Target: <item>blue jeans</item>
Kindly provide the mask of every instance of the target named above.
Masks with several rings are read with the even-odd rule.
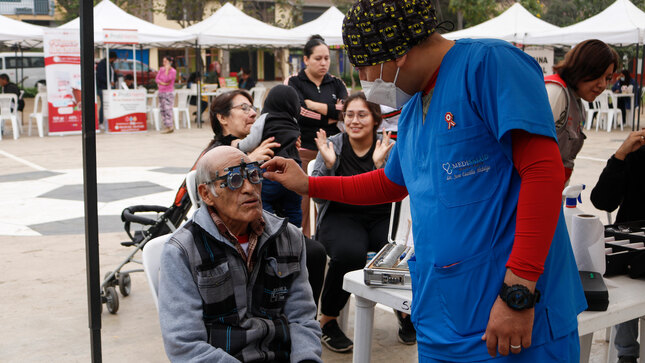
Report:
[[[261,194],[263,209],[267,211],[283,217],[288,217],[289,222],[298,227],[301,227],[302,221],[302,216],[301,203],[302,197],[296,193],[285,188],[279,183],[264,179],[262,182],[262,190]]]

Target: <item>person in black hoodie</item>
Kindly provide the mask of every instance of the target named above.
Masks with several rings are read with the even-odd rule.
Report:
[[[255,121],[248,136],[237,144],[239,149],[245,152],[249,152],[259,145],[260,141],[273,137],[280,146],[274,149],[275,155],[296,160],[301,165],[301,161],[298,148],[300,133],[296,118],[300,110],[297,92],[292,88],[284,85],[277,85],[270,90],[265,100],[261,116]],[[296,193],[285,188],[279,183],[263,179],[262,196],[263,208],[268,211],[279,215],[288,217],[290,222],[298,227],[302,225],[301,196]]]
[[[321,35],[312,35],[305,45],[303,52],[306,68],[288,79],[288,85],[294,88],[297,92],[300,104],[300,113],[298,117],[298,122],[302,136],[302,147],[300,153],[303,170],[307,170],[308,163],[317,157],[317,147],[315,141],[317,131],[322,128],[329,137],[340,132],[336,124],[341,118],[342,101],[348,97],[347,89],[343,81],[329,74],[330,58],[329,49]],[[303,232],[306,236],[310,236],[309,215],[309,198],[305,197],[302,203],[303,225]]]
[[[620,223],[645,219],[645,182],[645,146],[645,130],[632,132],[608,161],[591,193],[592,204],[598,209],[611,212],[619,207],[614,223]],[[638,331],[638,318],[617,325],[614,343],[617,349],[620,363],[635,363],[639,354]]]

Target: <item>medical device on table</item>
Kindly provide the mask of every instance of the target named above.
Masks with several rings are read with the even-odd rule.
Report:
[[[408,266],[408,262],[414,255],[414,247],[412,237],[412,224],[410,218],[409,196],[402,201],[394,203],[390,219],[390,226],[388,236],[389,243],[384,246],[367,264],[364,269],[364,279],[366,286],[385,287],[405,289],[411,289],[411,280]]]

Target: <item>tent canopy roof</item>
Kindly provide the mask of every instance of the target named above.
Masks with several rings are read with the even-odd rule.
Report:
[[[500,15],[483,23],[461,30],[442,35],[449,39],[472,38],[493,38],[505,40],[511,42],[524,43],[525,34],[531,32],[540,32],[553,31],[559,29],[558,27],[539,19],[533,15],[518,3],[515,3]]]
[[[4,16],[0,15],[0,42],[4,42],[6,45],[19,44],[23,46],[35,46],[42,43],[43,36],[45,27],[38,26],[20,21]]]
[[[567,27],[563,27],[556,31],[541,33],[536,32],[527,34],[527,44],[556,44],[573,45],[588,39],[598,39],[611,44],[626,44],[643,43],[643,34],[645,30],[645,13],[628,0],[618,0],[597,15]]]
[[[236,46],[258,46],[275,47],[298,46],[302,45],[300,38],[292,34],[289,30],[269,25],[248,15],[229,3],[228,2],[209,17],[201,22],[181,30],[186,34],[190,34],[197,37],[199,44],[206,46],[235,47]]]
[[[334,6],[332,6],[317,18],[311,21],[296,27],[290,30],[291,33],[303,38],[303,44],[307,42],[308,38],[312,35],[317,34],[321,35],[325,40],[326,44],[332,46],[339,45],[343,45],[342,34],[342,26],[345,15]]]
[[[144,45],[167,46],[178,43],[192,41],[196,38],[180,31],[156,25],[134,16],[128,13],[110,1],[108,0],[103,0],[93,8],[94,22],[94,42],[96,45],[103,44],[104,36],[103,29],[117,29],[130,30],[135,29],[138,33],[139,43]],[[77,18],[59,27],[63,29],[80,29],[80,20]]]

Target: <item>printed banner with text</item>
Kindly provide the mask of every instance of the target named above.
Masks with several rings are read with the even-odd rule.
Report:
[[[79,30],[46,29],[44,33],[44,48],[47,89],[49,133],[75,133],[82,131],[81,96],[80,47],[80,37]],[[95,126],[98,130],[98,122]]]
[[[111,133],[120,132],[138,132],[147,130],[146,105],[146,95],[147,93],[145,89],[137,89],[127,90],[120,89],[116,90],[103,90],[104,111],[107,119],[108,125],[107,131]]]

